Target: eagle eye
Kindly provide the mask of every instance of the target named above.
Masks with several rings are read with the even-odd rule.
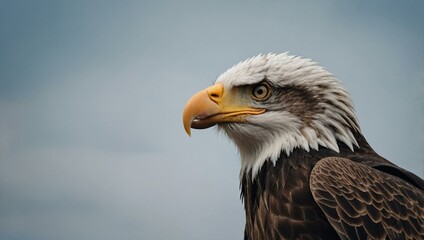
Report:
[[[267,99],[270,95],[270,88],[268,84],[264,83],[261,83],[253,87],[252,91],[252,95],[255,100],[258,100],[262,101]]]

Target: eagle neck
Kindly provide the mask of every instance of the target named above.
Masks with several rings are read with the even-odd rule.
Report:
[[[284,149],[281,149],[280,153],[276,159],[270,157],[266,158],[258,168],[241,169],[240,176],[241,181],[249,175],[248,179],[254,180],[262,172],[265,164],[270,164],[275,167],[279,166],[285,168],[287,172],[291,169],[297,169],[301,163],[312,168],[316,162],[323,158],[333,156],[339,156],[346,157],[358,162],[371,163],[387,163],[388,161],[376,153],[370,146],[363,135],[358,131],[353,134],[357,143],[353,148],[352,147],[337,139],[337,150],[331,149],[326,147],[320,146],[316,149],[304,148],[300,146],[293,149],[292,151],[288,152]]]

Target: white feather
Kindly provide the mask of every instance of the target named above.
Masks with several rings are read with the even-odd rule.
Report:
[[[276,86],[292,86],[301,88],[320,95],[325,101],[318,103],[325,111],[316,114],[313,121],[307,126],[298,116],[286,111],[268,111],[262,114],[246,118],[247,123],[241,124],[220,124],[219,129],[223,130],[234,142],[238,148],[241,159],[241,174],[251,173],[254,178],[266,160],[275,164],[283,151],[288,157],[295,148],[300,148],[310,151],[310,149],[318,150],[321,146],[339,152],[337,140],[343,141],[353,152],[354,146],[359,147],[352,131],[361,131],[356,117],[352,102],[348,94],[339,81],[335,79],[333,75],[309,59],[305,59],[285,53],[278,54],[258,55],[237,64],[219,76],[215,83],[223,83],[226,90],[241,85],[251,85],[266,79]],[[337,129],[336,133],[331,129]]]

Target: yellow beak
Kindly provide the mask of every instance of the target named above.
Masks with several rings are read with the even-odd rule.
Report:
[[[183,122],[186,133],[190,136],[191,134],[191,128],[200,129],[208,128],[218,123],[225,123],[236,122],[240,123],[245,121],[245,117],[251,115],[256,115],[265,112],[265,109],[258,109],[247,106],[243,102],[240,97],[237,96],[236,91],[225,92],[223,84],[218,83],[199,92],[192,96],[188,101],[184,109],[183,116]]]

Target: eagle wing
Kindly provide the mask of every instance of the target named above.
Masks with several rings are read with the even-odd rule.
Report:
[[[329,157],[320,160],[313,168],[310,179],[310,186],[313,197],[333,227],[342,239],[424,239],[424,191],[395,176],[391,175],[368,166],[345,158],[335,157]]]

